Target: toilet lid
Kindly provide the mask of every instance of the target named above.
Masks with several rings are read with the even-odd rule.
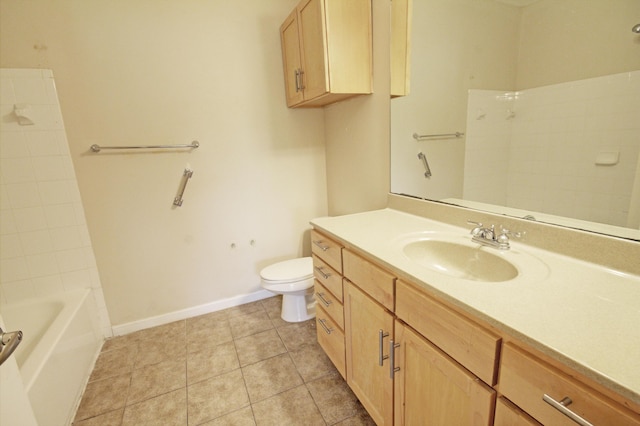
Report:
[[[311,257],[304,257],[276,263],[263,269],[260,274],[263,279],[269,281],[293,281],[311,278],[313,275],[313,263]]]

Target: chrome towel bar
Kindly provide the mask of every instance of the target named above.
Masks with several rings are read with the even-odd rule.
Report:
[[[465,135],[461,132],[454,132],[456,133],[440,134],[434,134],[420,135],[416,133],[412,135],[414,139],[418,141],[422,140],[433,139],[438,139],[459,138]]]
[[[166,149],[189,148],[194,149],[199,147],[199,141],[194,141],[190,144],[164,145],[157,145],[135,146],[110,146],[102,147],[96,144],[91,145],[90,150],[93,152],[99,152],[102,150],[119,150],[142,149]]]

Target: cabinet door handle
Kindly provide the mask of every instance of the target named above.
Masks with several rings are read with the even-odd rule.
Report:
[[[395,349],[399,347],[401,345],[397,343],[396,343],[392,340],[391,339],[389,343],[390,371],[390,377],[393,381],[395,372],[399,371],[401,367],[395,367]]]
[[[379,358],[378,363],[379,361],[379,366],[383,366],[383,361],[390,357],[387,355],[383,355],[383,350],[384,346],[383,341],[384,338],[389,336],[389,332],[385,332],[381,329],[379,329],[378,340],[379,338]]]
[[[567,408],[573,401],[568,397],[563,398],[561,401],[557,401],[549,395],[544,394],[542,400],[547,403],[578,424],[582,426],[593,426],[592,424],[571,410]]]
[[[322,241],[320,240],[314,240],[313,243],[315,245],[321,249],[322,251],[326,251],[331,247],[324,245],[322,245]]]
[[[296,69],[294,73],[295,75],[295,86],[296,92],[299,92],[300,90],[300,84],[299,80],[300,74],[300,70],[298,69]]]
[[[329,278],[331,274],[327,274],[322,270],[323,268],[321,267],[317,267],[317,266],[313,268],[320,273],[319,274],[325,279],[327,279]]]
[[[319,319],[318,322],[320,323],[324,330],[327,334],[331,334],[333,330],[334,329],[329,328],[326,324],[326,320],[324,319]]]
[[[332,301],[330,300],[326,300],[324,296],[324,293],[316,293],[317,296],[323,304],[327,307],[328,307],[331,305]]]

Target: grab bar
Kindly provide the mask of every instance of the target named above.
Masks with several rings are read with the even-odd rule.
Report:
[[[425,178],[430,178],[432,175],[429,165],[427,161],[426,155],[421,152],[418,154],[418,158],[422,160],[424,168],[425,168],[425,172],[424,174]]]
[[[22,340],[23,335],[22,331],[4,332],[0,327],[0,366],[4,363],[15,350]]]
[[[167,149],[186,148],[190,148],[194,149],[199,147],[199,141],[194,141],[190,144],[164,145],[126,146],[110,146],[102,147],[96,144],[91,145],[90,150],[93,152],[99,152],[102,150],[118,150],[141,149]]]
[[[465,135],[461,132],[454,132],[456,133],[440,134],[434,134],[420,135],[416,133],[412,135],[414,139],[418,141],[422,140],[431,139],[436,139],[459,138]]]
[[[189,180],[193,175],[193,171],[187,168],[186,168],[183,173],[183,177],[182,179],[180,188],[179,188],[177,196],[174,198],[173,205],[176,206],[181,206],[183,202],[183,197],[186,186]]]

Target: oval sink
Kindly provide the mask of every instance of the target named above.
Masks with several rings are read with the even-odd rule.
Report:
[[[479,246],[470,246],[447,241],[425,239],[414,241],[403,246],[403,253],[411,260],[433,270],[453,277],[476,281],[493,282],[499,282],[511,280],[518,276],[518,269],[512,264],[498,255],[489,252],[487,248]]]

